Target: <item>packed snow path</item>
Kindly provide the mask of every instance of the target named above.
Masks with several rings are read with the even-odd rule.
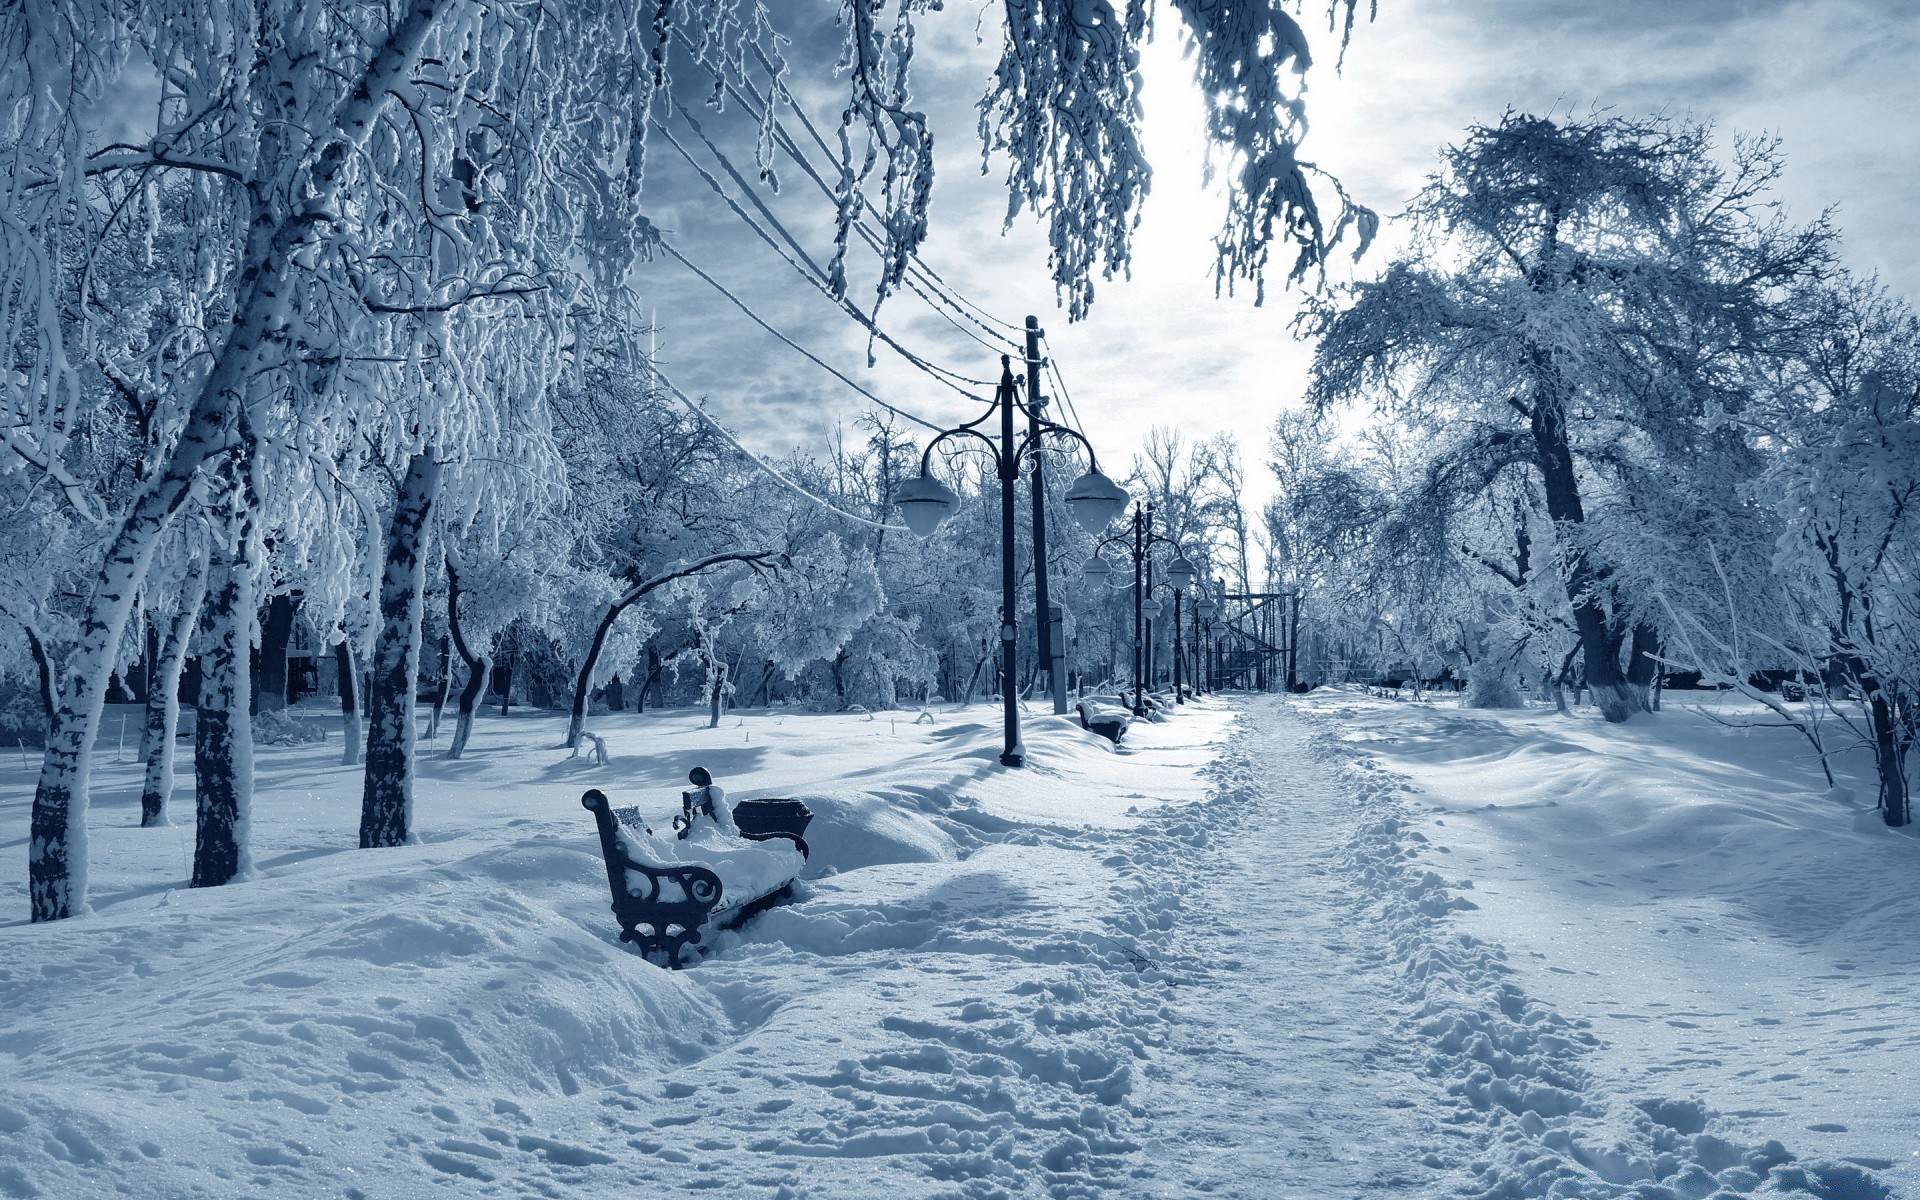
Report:
[[[1276,1199],[1389,1193],[1435,1176],[1421,1161],[1434,1137],[1414,1098],[1435,1090],[1403,1043],[1394,1041],[1402,1013],[1381,966],[1392,950],[1378,930],[1358,922],[1341,863],[1355,817],[1353,798],[1323,756],[1308,753],[1314,730],[1280,703],[1260,702],[1221,754],[1205,850],[1175,855],[1168,868],[1192,872],[1193,884],[1183,901],[1177,945],[1187,966],[1172,994],[1167,1051],[1149,1071],[1146,1153],[1156,1194]]]

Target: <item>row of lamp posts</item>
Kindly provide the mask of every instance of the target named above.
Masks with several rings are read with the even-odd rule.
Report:
[[[1045,418],[1046,399],[1039,388],[1039,328],[1036,318],[1026,318],[1026,395],[1023,401],[1008,355],[1002,355],[1002,375],[992,404],[978,419],[937,434],[923,450],[920,475],[899,485],[893,499],[910,531],[928,538],[960,507],[958,494],[930,474],[932,454],[943,442],[969,442],[992,457],[1000,483],[1002,604],[1000,626],[1004,723],[1003,766],[1022,767],[1025,753],[1020,736],[1017,703],[1015,485],[1023,463],[1030,467],[1034,509],[1034,552],[1040,655],[1049,672],[1055,713],[1066,712],[1066,677],[1060,609],[1047,600],[1043,464],[1044,439],[1077,441],[1087,453],[1090,468],[1067,488],[1063,500],[1074,520],[1091,535],[1099,538],[1125,510],[1132,497],[1099,470],[1093,447],[1082,434]],[[1175,557],[1165,570],[1174,592],[1175,696],[1183,701],[1180,601],[1195,579],[1195,569],[1172,540],[1151,531],[1151,506],[1135,506],[1132,534],[1135,597],[1134,650],[1135,712],[1145,711],[1144,681],[1152,675],[1152,621],[1160,615],[1160,604],[1152,596],[1153,549],[1172,546]],[[1112,574],[1100,551],[1110,545],[1126,545],[1124,534],[1102,539],[1083,574],[1095,583]],[[1195,628],[1212,619],[1213,601],[1203,595],[1195,606]],[[1000,419],[997,439],[980,428],[997,413]],[[1016,410],[1027,418],[1024,434],[1016,437]]]
[[[1176,703],[1184,703],[1189,687],[1201,687],[1204,677],[1183,680],[1187,657],[1183,640],[1182,600],[1191,591],[1197,572],[1176,541],[1154,530],[1152,504],[1135,504],[1131,531],[1106,536],[1097,543],[1092,557],[1083,568],[1083,576],[1092,583],[1111,583],[1115,572],[1102,553],[1112,547],[1131,560],[1134,608],[1133,669],[1135,714],[1145,713],[1147,683],[1155,677],[1153,623],[1165,614],[1165,607],[1154,594],[1155,549],[1165,546],[1173,556],[1165,568],[1166,581],[1173,592],[1172,622],[1174,639],[1173,680]],[[1192,608],[1196,641],[1203,636],[1202,623],[1210,625],[1216,606],[1211,597],[1202,591]]]

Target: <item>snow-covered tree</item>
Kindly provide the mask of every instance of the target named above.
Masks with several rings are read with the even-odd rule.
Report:
[[[1310,398],[1319,409],[1364,399],[1400,420],[1442,429],[1489,486],[1510,473],[1528,478],[1550,522],[1553,558],[1582,650],[1586,680],[1608,719],[1621,722],[1642,707],[1658,637],[1648,584],[1675,540],[1703,535],[1737,503],[1737,480],[1751,466],[1744,441],[1719,418],[1747,402],[1753,356],[1785,319],[1786,290],[1827,267],[1830,235],[1823,221],[1797,228],[1778,218],[1768,193],[1782,162],[1775,142],[1737,142],[1729,165],[1720,165],[1707,130],[1680,121],[1606,116],[1561,120],[1509,113],[1495,126],[1474,127],[1408,209],[1414,244],[1380,275],[1315,308],[1304,324],[1318,338]]]

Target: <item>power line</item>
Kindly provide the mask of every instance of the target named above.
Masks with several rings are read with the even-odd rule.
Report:
[[[765,473],[789,490],[833,514],[860,525],[887,531],[910,533],[910,528],[867,519],[846,511],[808,490],[750,451],[722,424],[693,401],[656,366],[650,366],[651,374],[662,387]]]
[[[684,107],[676,104],[679,113],[775,233],[786,243],[786,249],[743,207],[714,175],[700,164],[665,124],[656,120],[653,124],[729,209],[807,282],[905,360],[971,400],[981,401],[962,386],[993,387],[994,381],[973,378],[934,363],[904,346],[843,297],[835,295],[823,271],[753,190],[721,150],[714,144]]]
[[[1019,348],[1018,340],[993,328],[988,321],[1019,333],[1020,327],[994,316],[979,305],[960,295],[916,253],[910,256],[904,284],[930,308],[967,335],[996,353]],[[840,203],[837,194],[778,118],[771,116],[773,100],[760,94],[746,79],[734,80],[703,60],[699,63],[749,114],[771,129],[774,142],[793,160],[831,202]],[[783,96],[819,147],[831,159],[834,155],[795,98],[779,84],[779,74],[756,47],[756,57],[771,78],[771,92]],[[849,224],[878,256],[884,257],[884,244],[865,222],[856,219]],[[956,321],[953,313],[999,341],[990,343]],[[884,223],[884,217],[865,195],[861,197],[863,208]],[[682,31],[674,30],[688,50],[698,50]],[[918,285],[910,278],[916,270],[921,277]]]
[[[1085,437],[1085,431],[1056,361],[1050,340],[1042,330],[1041,338],[1046,339],[1048,352],[1045,361],[1074,428]]]
[[[695,264],[664,238],[657,241],[661,249],[699,277],[742,311],[747,317],[764,330],[871,402],[897,415],[936,432],[944,432],[943,427],[906,410],[885,401],[768,323],[741,299],[712,276]]]

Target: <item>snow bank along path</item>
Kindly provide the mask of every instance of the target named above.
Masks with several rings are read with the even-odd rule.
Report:
[[[1317,753],[1339,760],[1363,817],[1345,858],[1371,923],[1394,941],[1387,961],[1454,1112],[1442,1118],[1455,1149],[1436,1153],[1472,1173],[1469,1195],[1720,1197],[1787,1192],[1847,1200],[1880,1200],[1913,1175],[1912,1146],[1920,1137],[1913,1034],[1884,1054],[1889,1038],[1859,1039],[1873,1012],[1844,1002],[1825,1010],[1833,957],[1864,957],[1865,946],[1818,946],[1790,968],[1778,943],[1811,939],[1804,902],[1762,904],[1758,894],[1816,886],[1819,874],[1869,916],[1851,934],[1883,932],[1886,906],[1914,915],[1911,847],[1835,810],[1829,798],[1792,794],[1808,768],[1788,766],[1796,747],[1727,730],[1696,714],[1671,713],[1618,731],[1542,713],[1490,714],[1378,701],[1333,692],[1301,706],[1318,717]],[[1768,1074],[1766,1062],[1792,1063],[1812,1047],[1780,1028],[1806,1019],[1840,1077],[1860,1071],[1850,1107],[1880,1113],[1879,1132],[1902,1156],[1846,1154],[1821,1136],[1846,1131],[1787,1085],[1798,1073]],[[1731,908],[1746,901],[1754,946],[1731,956],[1719,921],[1695,924],[1674,909]],[[1888,968],[1910,998],[1915,977],[1910,920]],[[1883,979],[1845,998],[1856,1003],[1891,990]],[[1440,864],[1480,872],[1480,883],[1438,874]],[[1489,931],[1527,948],[1516,966]],[[1675,1042],[1673,1033],[1711,1037],[1711,1049]],[[1741,974],[1764,965],[1783,972],[1770,980]],[[1810,923],[1833,934],[1833,907]],[[1537,991],[1577,1007],[1563,1013]],[[1723,1093],[1744,1107],[1722,1114]],[[1772,1133],[1792,1139],[1798,1159]]]
[[[191,829],[138,830],[134,764],[104,764],[97,777],[96,914],[53,926],[0,924],[0,1196],[603,1196],[615,1191],[752,1197],[1241,1196],[1709,1196],[1794,1191],[1841,1200],[1885,1194],[1857,1165],[1801,1166],[1776,1145],[1737,1135],[1688,1096],[1612,1091],[1591,1029],[1523,992],[1498,947],[1460,930],[1461,890],[1430,869],[1405,786],[1280,701],[1255,700],[1243,719],[1216,703],[1135,728],[1119,749],[1063,720],[1029,718],[1029,771],[999,769],[997,719],[945,713],[931,728],[888,717],[761,715],[709,729],[689,714],[599,719],[613,757],[604,768],[554,750],[562,724],[545,716],[482,722],[471,761],[424,763],[419,844],[379,853],[352,850],[359,787],[331,743],[263,753],[253,881],[210,891],[181,890]],[[718,940],[712,959],[683,973],[658,970],[617,944],[591,822],[577,798],[590,785],[665,818],[691,761],[711,766],[733,795],[798,794],[817,812],[800,900]],[[21,845],[32,776],[0,775],[0,844]],[[23,914],[19,883],[0,881],[0,905]]]

